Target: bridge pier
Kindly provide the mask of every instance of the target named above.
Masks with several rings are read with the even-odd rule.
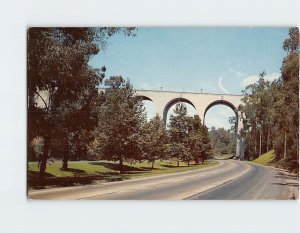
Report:
[[[163,119],[164,115],[164,108],[165,106],[158,103],[154,101],[154,104],[156,112],[163,120],[163,121],[165,124],[166,126],[166,122],[165,120],[167,119]]]
[[[239,116],[240,115],[236,115],[238,116],[237,129],[236,146],[236,157],[238,157],[242,159],[243,159],[244,156],[245,142],[244,138],[241,137],[240,132],[240,131],[243,127],[243,123]]]

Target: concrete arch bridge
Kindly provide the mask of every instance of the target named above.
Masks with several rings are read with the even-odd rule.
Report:
[[[167,120],[167,114],[170,108],[175,104],[181,102],[187,103],[194,107],[197,115],[201,118],[203,124],[205,124],[205,116],[208,110],[212,107],[216,105],[224,105],[230,107],[234,112],[237,118],[237,126],[236,133],[237,131],[236,154],[237,157],[243,158],[244,152],[244,142],[239,133],[243,126],[242,122],[239,118],[238,106],[243,103],[241,102],[243,95],[221,94],[199,93],[193,92],[162,91],[147,90],[136,90],[136,95],[143,100],[148,100],[153,102],[155,107],[155,111],[162,117],[165,124]]]

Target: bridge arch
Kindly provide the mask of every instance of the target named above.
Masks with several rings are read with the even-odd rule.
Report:
[[[150,98],[144,95],[138,95],[135,97],[142,101],[145,100],[152,101],[152,102],[154,101]]]
[[[153,99],[145,95],[137,95],[136,97],[139,101],[143,101],[143,105],[145,109],[147,121],[149,121],[155,116],[156,112],[156,107],[154,102]]]
[[[244,97],[242,95],[222,94],[203,93],[191,92],[166,91],[148,90],[136,90],[136,95],[139,96],[143,100],[148,100],[154,103],[156,113],[161,116],[165,125],[167,121],[167,114],[169,110],[174,104],[178,102],[182,102],[190,104],[194,108],[204,124],[205,124],[205,117],[208,110],[212,107],[216,105],[223,105],[227,106],[233,110],[237,118],[237,144],[236,155],[243,159],[244,149],[244,139],[239,135],[239,131],[243,128],[243,124],[239,118],[238,113],[238,105],[242,103],[241,99]]]
[[[223,105],[227,106],[232,109],[235,114],[236,118],[236,124],[235,126],[236,132],[235,131],[236,136],[236,152],[235,152],[237,157],[243,158],[244,150],[244,143],[243,139],[240,139],[239,132],[240,126],[241,128],[241,122],[240,124],[239,119],[238,110],[235,105],[228,101],[224,100],[218,100],[210,103],[206,108],[204,112],[203,119],[203,123],[205,126],[205,116],[208,110],[212,107],[216,105]]]
[[[238,110],[235,106],[235,105],[228,101],[224,100],[218,100],[211,102],[206,108],[204,112],[203,119],[203,124],[205,124],[205,117],[208,110],[212,107],[216,105],[223,105],[227,106],[233,110],[236,116],[237,121],[238,123]]]
[[[166,126],[167,120],[167,114],[170,108],[175,104],[180,102],[187,103],[191,105],[196,111],[196,108],[194,104],[189,100],[185,98],[179,97],[180,98],[175,98],[169,101],[165,106],[163,112],[163,121]]]

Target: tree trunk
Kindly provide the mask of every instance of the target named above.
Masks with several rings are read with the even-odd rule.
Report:
[[[285,130],[284,137],[284,158],[285,160],[287,156],[286,149],[287,141],[286,136],[286,132]]]
[[[297,140],[296,145],[297,153],[296,151],[297,155],[297,158],[299,158],[299,134],[297,129],[296,132],[296,138]]]
[[[179,160],[177,160],[177,167],[179,167]]]
[[[198,165],[199,163],[199,159],[197,157],[195,160],[195,165]]]
[[[119,169],[121,175],[122,173],[123,175],[123,161],[122,156],[120,156],[119,167],[120,171]]]
[[[39,172],[41,176],[44,176],[46,168],[46,167],[48,156],[50,149],[51,137],[49,136],[45,136],[44,139],[44,150],[41,158],[40,165],[40,170]]]
[[[262,131],[260,127],[260,132],[259,141],[260,139],[259,146],[259,156],[261,156],[262,150]]]
[[[255,138],[254,141],[254,152],[256,158],[257,155],[257,138]]]
[[[269,151],[269,147],[270,137],[270,127],[268,127],[268,131],[267,140],[267,153]]]
[[[67,155],[63,158],[63,162],[62,169],[66,171],[68,168],[68,164],[69,156]]]
[[[152,164],[151,169],[155,168],[154,167],[154,161],[152,161]]]

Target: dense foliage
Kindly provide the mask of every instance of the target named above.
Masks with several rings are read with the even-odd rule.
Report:
[[[176,158],[178,166],[180,161],[188,162],[188,166],[191,161],[193,161],[196,163],[202,162],[207,159],[210,158],[212,153],[211,146],[208,134],[208,129],[202,125],[199,116],[195,115],[194,118],[187,116],[187,109],[184,103],[178,103],[175,107],[174,113],[170,117],[170,122],[168,132],[168,140],[167,151],[170,157]]]
[[[154,118],[150,119],[150,121],[145,123],[142,129],[141,135],[142,137],[142,142],[143,160],[145,160],[152,163],[152,170],[154,167],[154,163],[156,160],[160,160],[167,159],[168,157],[166,153],[166,144],[167,140],[166,136],[166,132],[163,121],[159,115],[157,114]]]
[[[119,161],[119,167],[121,174],[123,171],[123,161],[131,162],[140,161],[142,158],[142,148],[141,146],[142,142],[141,131],[145,124],[146,120],[146,116],[142,102],[137,98],[135,97],[135,93],[129,81],[124,80],[120,75],[116,77],[111,77],[105,81],[105,85],[108,87],[104,94],[104,101],[100,107],[98,112],[99,120],[96,132],[96,136],[97,140],[94,144],[101,154],[102,159],[114,161]]]
[[[232,154],[233,155],[235,154],[236,134],[234,133],[230,130],[226,130],[223,128],[219,128],[217,129],[214,127],[213,126],[209,132],[209,135],[210,139],[213,149],[213,154],[216,155],[223,155],[227,154],[228,155]]]
[[[99,103],[99,98],[98,87],[104,76],[105,68],[99,69],[94,69],[88,65],[89,60],[101,50],[105,46],[107,38],[118,32],[122,31],[129,36],[134,28],[69,28],[29,28],[28,33],[28,135],[29,158],[32,157],[33,150],[30,142],[37,137],[42,137],[44,146],[40,159],[40,175],[45,173],[46,165],[49,155],[61,154],[64,159],[64,168],[67,168],[67,162],[72,153],[78,157],[81,154],[86,154],[87,149],[86,145],[90,138],[90,133],[98,123],[97,114],[94,110]]]
[[[244,125],[241,135],[245,138],[246,144],[246,149],[245,154],[246,158],[255,158],[271,149],[275,148],[276,159],[290,159],[299,160],[299,28],[290,28],[288,37],[283,44],[283,48],[287,53],[282,63],[280,78],[272,82],[265,80],[265,72],[261,73],[258,82],[248,86],[243,92],[244,96],[243,103],[240,107],[241,115]]]
[[[92,57],[105,47],[108,38],[118,32],[123,32],[127,35],[133,35],[133,28],[30,28],[28,32],[28,150],[29,160],[39,160],[39,172],[43,178],[48,160],[53,158],[62,160],[62,170],[68,170],[68,160],[106,160],[119,162],[119,171],[123,173],[123,162],[129,162],[146,161],[151,162],[153,167],[156,160],[170,159],[175,157],[179,160],[187,162],[203,160],[209,157],[210,150],[207,129],[201,125],[200,119],[195,120],[186,116],[186,112],[171,119],[172,124],[171,131],[167,131],[160,116],[156,116],[146,123],[146,113],[142,102],[136,95],[131,83],[120,76],[113,76],[104,81],[106,68],[94,69],[88,63]],[[103,81],[106,88],[103,93],[99,88]],[[173,146],[173,154],[169,149],[169,145],[176,145],[177,149]]]

